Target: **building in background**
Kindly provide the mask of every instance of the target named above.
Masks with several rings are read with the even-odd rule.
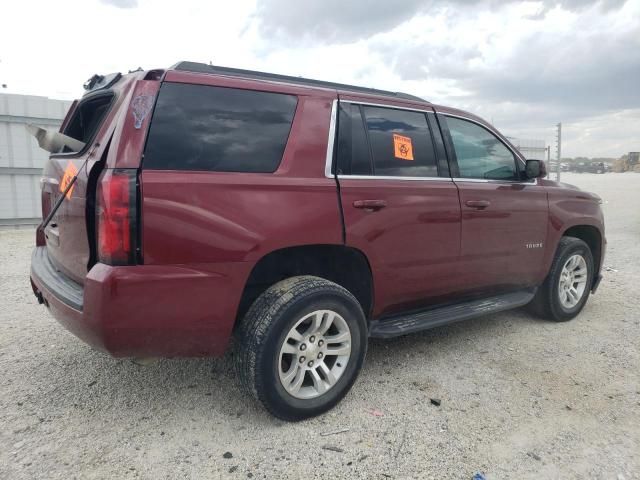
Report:
[[[638,165],[640,164],[640,152],[629,152],[628,157],[629,165],[633,167],[633,166]]]
[[[10,94],[0,94],[0,226],[37,224],[41,219],[40,180],[43,167],[48,157],[48,153],[38,147],[36,140],[27,131],[25,127],[29,122],[45,128],[58,129],[72,102],[56,100],[45,97]]]

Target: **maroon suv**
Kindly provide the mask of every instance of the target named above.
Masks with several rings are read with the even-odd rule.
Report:
[[[275,416],[293,421],[316,415],[334,406],[352,386],[365,358],[368,337],[392,337],[525,305],[549,320],[562,321],[576,317],[598,284],[605,247],[604,225],[598,196],[545,179],[544,162],[527,160],[490,124],[467,112],[432,104],[411,95],[271,74],[182,62],[169,69],[95,76],[85,85],[86,94],[71,107],[59,132],[40,132],[56,140],[42,180],[43,224],[38,228],[30,278],[36,296],[64,326],[88,343],[115,356],[160,357],[222,355],[235,336],[237,370],[243,384]]]

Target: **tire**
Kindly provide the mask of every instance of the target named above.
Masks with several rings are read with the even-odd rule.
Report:
[[[594,273],[594,263],[591,251],[587,244],[578,238],[570,237],[562,237],[560,241],[548,275],[543,283],[538,289],[535,297],[529,305],[529,309],[542,318],[553,321],[560,322],[571,320],[580,313],[587,301],[590,294]],[[577,256],[582,257],[586,270],[586,282],[582,291],[578,288],[575,292],[579,293],[577,300],[573,299],[568,302],[566,296],[563,300],[561,293],[561,282],[565,265],[570,266],[568,262]],[[569,282],[564,281],[563,285],[576,285],[572,276]],[[575,305],[566,304],[575,301]]]
[[[278,282],[265,291],[253,304],[241,322],[236,333],[237,352],[235,356],[235,367],[243,389],[259,401],[273,415],[286,421],[298,421],[324,413],[334,407],[349,391],[356,379],[363,364],[367,348],[367,324],[360,304],[345,288],[324,279],[311,276],[297,276]],[[332,339],[344,339],[340,342],[332,342]],[[345,341],[346,331],[351,337]],[[321,332],[329,324],[328,330]]]

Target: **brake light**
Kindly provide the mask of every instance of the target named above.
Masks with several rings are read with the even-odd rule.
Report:
[[[97,252],[99,261],[111,265],[129,265],[135,263],[136,255],[136,169],[106,169],[102,174],[98,182],[96,211],[97,233]]]

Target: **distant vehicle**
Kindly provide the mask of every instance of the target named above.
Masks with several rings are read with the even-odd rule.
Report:
[[[570,171],[570,165],[568,163],[564,163],[564,162],[560,164],[561,170],[562,172],[566,172]]]
[[[577,173],[590,173],[603,174],[608,171],[607,165],[602,162],[578,162],[574,167],[574,171]]]
[[[83,98],[73,104],[58,134],[33,129],[51,152],[41,180],[44,221],[37,230],[31,265],[31,284],[36,297],[68,329],[88,343],[117,357],[221,356],[234,337],[236,372],[240,385],[277,417],[295,421],[328,411],[348,392],[363,365],[369,337],[389,338],[526,305],[550,321],[567,321],[578,315],[598,285],[606,243],[600,197],[569,185],[547,180],[544,161],[526,160],[491,124],[468,112],[430,103],[410,95],[285,76],[183,62],[172,68],[93,77]]]

